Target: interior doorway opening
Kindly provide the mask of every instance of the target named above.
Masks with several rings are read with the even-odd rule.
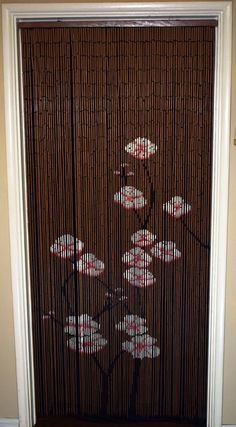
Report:
[[[224,120],[216,120],[214,125],[215,137],[215,146],[213,174],[214,191],[213,206],[213,229],[217,226],[219,231],[218,236],[221,240],[220,251],[219,248],[217,234],[213,233],[213,247],[211,275],[212,285],[211,307],[213,307],[210,323],[211,336],[210,349],[213,347],[217,348],[218,356],[214,357],[210,350],[209,390],[213,390],[212,384],[221,384],[222,372],[222,358],[219,353],[220,343],[223,343],[222,332],[222,327],[216,328],[219,333],[216,344],[215,338],[216,334],[212,333],[216,323],[222,326],[223,318],[223,302],[222,285],[224,281],[224,263],[218,266],[219,253],[224,257],[226,220],[225,209],[223,214],[221,206],[226,206],[227,190],[220,204],[218,197],[221,191],[216,191],[219,187],[219,183],[226,183],[227,179],[223,179],[222,171],[227,170],[227,166],[228,116],[229,83],[230,67],[229,61],[222,61],[222,52],[224,57],[231,58],[228,54],[231,46],[227,43],[230,38],[230,4],[218,2],[216,12],[213,5],[205,4],[201,9],[201,16],[216,16],[220,23],[219,32],[220,36],[217,40],[217,50],[216,103],[217,107],[215,117],[220,118],[224,109]],[[17,198],[10,197],[10,202],[16,215],[10,218],[11,224],[11,229],[16,231],[12,240],[12,253],[15,253],[16,241],[23,259],[25,252],[25,244],[22,240],[22,230],[20,236],[18,232],[25,227],[17,213],[22,205],[22,187],[21,174],[19,169],[20,159],[17,155],[11,157],[15,151],[13,142],[9,135],[8,130],[15,133],[14,141],[19,141],[19,134],[17,130],[15,117],[19,117],[19,99],[16,91],[17,83],[11,84],[6,83],[7,103],[11,105],[6,114],[7,119],[8,159],[9,165],[16,164],[16,169],[9,168],[9,194],[13,195],[18,187]],[[22,19],[37,16],[41,18],[47,15],[50,8],[42,7],[40,11],[33,10],[33,6],[25,13],[23,5],[8,5],[3,8],[4,20],[4,30],[5,70],[5,75],[9,76],[8,70],[15,70],[14,56],[9,56],[8,52],[17,52],[16,39],[8,34],[14,34],[16,22],[11,17]],[[18,378],[23,390],[19,399],[20,413],[26,425],[31,425],[34,409],[31,413],[32,391],[29,381],[30,377],[29,370],[30,362],[26,367],[18,358]],[[24,263],[14,262],[13,269],[14,296],[15,318],[19,319],[19,313],[24,313],[25,325],[29,322],[27,312],[23,307],[27,306],[23,290],[24,286],[19,288],[19,283],[24,284],[25,276]],[[221,386],[214,395],[210,392],[208,400],[208,419],[209,425],[220,425],[221,413]],[[24,354],[30,360],[28,352],[24,327],[16,337],[19,354]],[[134,5],[126,5],[126,12],[120,10],[120,5],[111,5],[107,8],[105,4],[103,8],[107,14],[128,15],[131,9],[134,10]],[[174,5],[174,13],[169,4],[162,7],[158,4],[158,15],[165,13],[169,10],[174,15],[181,16],[182,4]],[[97,5],[87,6],[83,5],[78,7],[82,16],[92,16]],[[185,5],[185,14],[190,16],[199,15],[198,5],[194,4],[189,8]],[[61,6],[61,12],[55,12],[57,6],[51,6],[51,16],[60,16],[67,15]],[[148,16],[154,5],[142,5],[142,16]],[[226,143],[219,145],[220,135],[224,134]],[[216,174],[215,169],[218,164],[224,165],[217,170],[219,180],[215,180]],[[16,82],[17,71],[15,71],[9,80]],[[223,82],[227,84],[223,91]],[[217,365],[220,369],[212,369]],[[95,12],[97,16],[102,12]],[[220,94],[221,103],[218,102]],[[157,11],[153,10],[154,16]],[[19,227],[15,228],[17,222]],[[140,11],[136,14],[140,16]],[[11,110],[11,115],[7,114]],[[20,298],[15,298],[16,294]],[[216,317],[216,307],[218,308]],[[20,341],[17,336],[21,337]],[[218,400],[219,404],[215,405]]]

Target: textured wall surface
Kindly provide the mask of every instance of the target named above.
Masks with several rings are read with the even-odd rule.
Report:
[[[0,417],[17,417],[17,394],[15,364],[15,356],[12,305],[12,297],[10,267],[9,234],[7,190],[6,147],[5,140],[4,117],[3,82],[2,61],[2,42],[1,40],[0,51],[0,118],[0,166],[1,170],[0,179],[0,216],[1,220],[0,225],[0,258],[1,262],[0,277],[0,344],[1,348],[0,357]],[[227,283],[226,296],[226,320],[225,353],[224,385],[223,420],[224,424],[236,424],[236,408],[235,404],[236,388],[236,372],[235,368],[236,352],[236,291],[235,284],[236,266],[234,252],[236,248],[236,228],[234,223],[234,219],[236,214],[236,194],[234,182],[236,179],[236,148],[231,143],[230,152],[230,177],[229,200],[228,251]],[[235,98],[236,92],[236,29],[233,24],[233,55],[232,108],[232,140],[236,135],[236,102]],[[233,0],[233,23],[236,23],[236,0]],[[6,1],[3,3],[12,3]]]

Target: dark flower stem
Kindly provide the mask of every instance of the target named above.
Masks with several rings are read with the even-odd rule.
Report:
[[[142,304],[142,299],[141,295],[140,288],[137,288],[138,301],[140,309],[140,313],[141,317],[144,317],[144,310]]]
[[[131,392],[130,397],[129,411],[129,415],[134,416],[136,415],[136,411],[137,397],[138,386],[140,374],[141,363],[141,359],[137,359],[139,358],[135,359],[133,375],[133,379]]]
[[[104,417],[107,413],[108,398],[109,384],[110,376],[111,376],[117,362],[124,352],[122,349],[115,357],[111,363],[108,369],[107,373],[102,369],[101,368],[102,380],[102,386],[101,403],[101,407],[100,414]]]
[[[107,374],[103,374],[102,372],[101,391],[101,402],[100,413],[102,416],[106,416],[107,412],[108,399],[109,381],[109,377]]]
[[[92,354],[91,357],[94,361],[96,365],[100,371],[103,375],[107,375],[107,374],[100,364],[95,354]]]
[[[112,373],[115,366],[115,365],[119,359],[124,353],[124,350],[121,350],[115,357],[111,363],[108,369],[108,375],[110,376]]]
[[[134,211],[134,212],[138,220],[139,224],[141,228],[142,230],[143,228],[143,223],[141,218],[139,214],[135,208]]]
[[[66,297],[66,290],[68,283],[68,282],[72,276],[73,276],[75,272],[74,271],[70,273],[69,274],[66,278],[61,285],[61,287],[63,295],[64,296]]]
[[[188,226],[185,222],[182,217],[180,218],[181,222],[191,236],[198,242],[200,246],[207,250],[210,250],[210,245],[203,242],[201,240]]]
[[[70,279],[74,274],[76,272],[72,271],[66,278],[62,284],[61,283],[62,294],[65,299],[68,308],[69,314],[72,314],[72,309],[68,296],[68,283]]]
[[[94,316],[93,315],[93,320],[98,320],[100,316],[106,312],[106,311],[111,310],[116,307],[116,306],[120,304],[121,301],[119,301],[114,304],[108,304],[110,303],[105,304],[103,308]]]
[[[128,182],[128,177],[125,170],[125,168],[123,165],[121,172],[121,178],[122,186],[127,186]]]
[[[150,186],[150,203],[148,212],[146,217],[142,225],[142,228],[145,229],[147,228],[150,218],[153,206],[154,206],[155,200],[155,192],[151,176],[147,165],[144,160],[142,163],[144,170],[146,173]]]
[[[117,297],[117,296],[114,290],[102,280],[98,277],[96,277],[96,279],[108,292],[112,294],[116,297]]]

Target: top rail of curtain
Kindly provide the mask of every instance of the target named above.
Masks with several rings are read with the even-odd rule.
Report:
[[[177,19],[137,19],[133,20],[117,19],[99,19],[79,19],[71,21],[72,20],[63,20],[55,19],[57,20],[25,21],[27,20],[17,22],[18,28],[42,28],[79,27],[148,27],[152,26],[159,27],[168,27],[201,26],[211,26],[216,27],[218,23],[217,19]]]

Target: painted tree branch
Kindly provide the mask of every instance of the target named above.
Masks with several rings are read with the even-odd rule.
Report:
[[[183,219],[182,217],[180,218],[181,222],[190,235],[198,242],[200,246],[207,250],[210,250],[210,245],[203,242],[201,240],[195,233],[191,230]]]
[[[69,281],[73,276],[75,272],[73,271],[69,273],[69,274],[63,282],[61,286],[62,291],[62,295],[63,295],[67,304],[68,310],[70,315],[71,313],[72,315],[72,307],[69,300],[68,295],[68,283]]]
[[[136,412],[137,396],[138,386],[140,374],[141,363],[141,359],[135,359],[134,365],[133,378],[132,387],[130,396],[129,415],[134,416],[135,416]]]
[[[142,229],[146,229],[148,225],[153,207],[155,202],[155,192],[151,176],[147,165],[144,160],[143,162],[142,160],[142,164],[147,176],[150,186],[150,200],[149,209],[146,217],[142,225]]]
[[[115,291],[108,285],[102,280],[98,277],[96,277],[96,280],[110,293],[117,299],[118,299],[119,302],[121,302]],[[132,314],[127,304],[128,303],[124,303],[124,307],[125,307],[128,313],[128,314]]]
[[[116,364],[120,358],[124,353],[124,352],[122,349],[115,357],[111,363],[106,373],[103,370],[102,375],[102,386],[101,405],[101,415],[105,416],[107,412],[108,399],[109,385],[110,378],[114,369]]]

